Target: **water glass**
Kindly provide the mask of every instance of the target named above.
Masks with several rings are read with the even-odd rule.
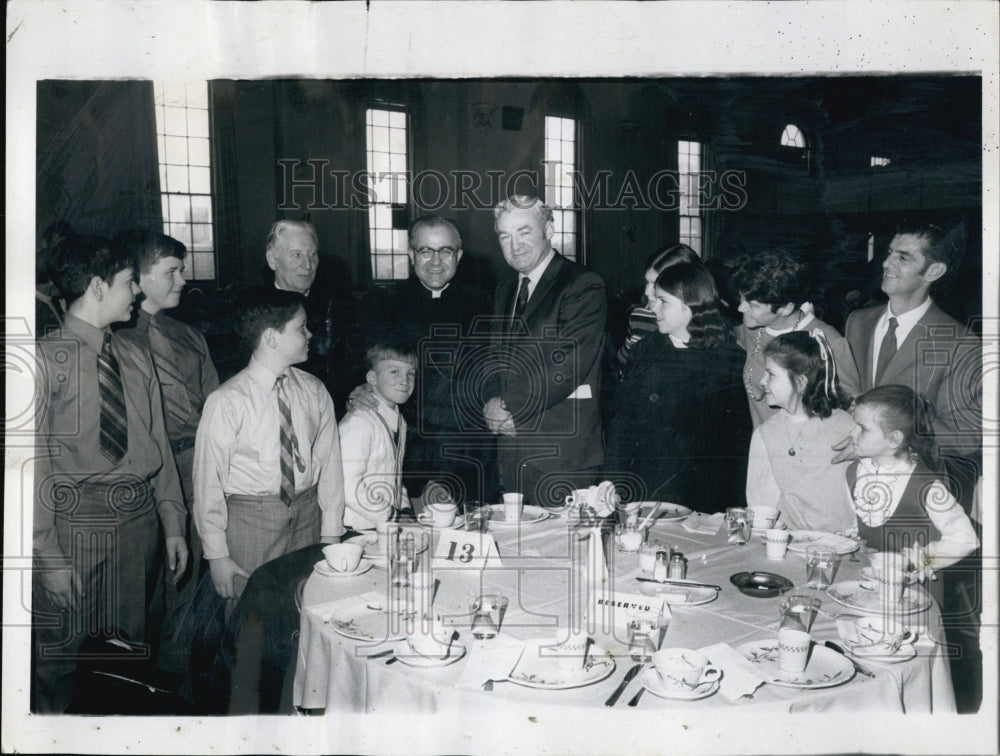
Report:
[[[482,533],[487,532],[489,520],[491,515],[491,507],[483,502],[475,501],[464,503],[466,527],[468,531]]]
[[[508,599],[501,594],[482,594],[474,590],[469,593],[469,609],[472,614],[471,632],[476,639],[490,639],[495,637],[499,631],[508,605]]]
[[[398,587],[409,586],[411,582],[411,577],[415,567],[416,550],[413,534],[402,535],[392,549],[390,555],[390,581],[392,585]]]
[[[782,595],[779,607],[780,628],[788,628],[809,633],[822,602],[812,590],[792,589]]]
[[[841,561],[841,556],[833,549],[809,545],[806,549],[806,582],[809,586],[821,589],[826,589],[833,583]]]
[[[747,543],[751,535],[752,527],[752,523],[745,508],[733,507],[726,510],[726,518],[728,530],[728,540],[729,544],[743,545]]]

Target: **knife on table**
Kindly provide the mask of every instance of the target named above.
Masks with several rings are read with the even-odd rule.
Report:
[[[858,662],[850,655],[838,644],[833,641],[827,640],[824,644],[826,647],[850,660],[857,672],[871,678],[875,678],[875,674],[869,669]]]
[[[644,665],[640,663],[633,666],[625,675],[622,681],[605,703],[608,707],[614,706],[617,701],[633,678],[637,675]]]
[[[698,587],[712,589],[718,591],[722,591],[721,586],[717,585],[685,580],[674,580],[670,579],[662,580],[638,576],[634,579],[641,582],[650,582],[663,585],[671,585],[683,587]]]

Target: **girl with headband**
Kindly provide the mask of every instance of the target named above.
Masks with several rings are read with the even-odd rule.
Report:
[[[768,405],[778,410],[753,431],[749,456],[746,495],[748,507],[777,506],[781,512],[779,521],[791,528],[843,532],[852,530],[855,520],[845,476],[846,464],[832,464],[832,445],[845,437],[855,423],[845,409],[849,403],[840,388],[836,364],[823,330],[816,328],[811,333],[796,331],[783,334],[768,343],[764,351],[764,372],[759,384]]]

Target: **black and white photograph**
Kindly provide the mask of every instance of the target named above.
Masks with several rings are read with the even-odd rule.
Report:
[[[408,2],[14,0],[7,5],[3,752],[32,753],[609,754],[996,753],[998,745],[997,560],[1000,205],[1000,8],[989,2]]]

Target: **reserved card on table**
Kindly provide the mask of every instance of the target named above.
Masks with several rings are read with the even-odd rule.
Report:
[[[667,602],[660,597],[609,590],[607,591],[595,591],[591,596],[589,608],[589,618],[604,628],[612,628],[627,629],[629,621],[644,620],[658,626],[662,624],[663,617],[669,618],[670,612]]]
[[[499,553],[493,536],[487,533],[472,532],[448,529],[441,531],[432,562],[433,569],[462,570],[481,570],[488,565],[492,567],[502,566]]]

